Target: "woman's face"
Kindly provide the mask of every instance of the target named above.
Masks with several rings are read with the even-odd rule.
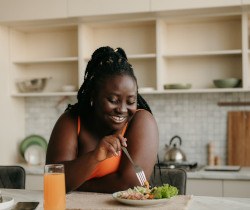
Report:
[[[107,78],[101,86],[97,93],[92,97],[94,98],[93,102],[95,113],[96,120],[101,123],[98,125],[104,126],[104,127],[113,131],[121,130],[124,126],[131,118],[136,111],[137,107],[137,86],[135,80],[131,77],[127,75],[117,75],[110,78]]]

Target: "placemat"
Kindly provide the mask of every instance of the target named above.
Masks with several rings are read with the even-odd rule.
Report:
[[[163,204],[159,205],[141,206],[133,206],[120,203],[113,198],[111,194],[96,193],[80,192],[75,192],[67,195],[66,200],[67,206],[67,210],[86,210],[84,209],[93,210],[120,210],[131,209],[135,210],[144,208],[147,209],[169,210],[187,210],[189,204],[193,196],[189,195],[179,195],[172,198],[167,202]]]

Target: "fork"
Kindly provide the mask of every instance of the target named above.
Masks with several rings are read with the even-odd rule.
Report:
[[[132,159],[126,148],[127,147],[123,147],[123,146],[121,147],[124,153],[125,153],[132,164],[135,171],[137,177],[142,187],[144,185],[147,180],[144,172],[141,167],[135,164]]]

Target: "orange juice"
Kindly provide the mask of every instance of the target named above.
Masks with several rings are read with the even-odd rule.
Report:
[[[64,173],[45,173],[44,176],[44,210],[65,210],[66,208],[66,198],[65,193],[66,195],[65,188],[65,177]]]

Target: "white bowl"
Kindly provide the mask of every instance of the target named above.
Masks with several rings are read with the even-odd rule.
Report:
[[[49,78],[43,77],[45,78],[35,78],[31,79],[19,80],[16,82],[16,85],[19,91],[22,92],[40,92],[44,89]]]
[[[24,157],[27,163],[33,165],[43,164],[45,163],[45,159],[46,153],[44,149],[44,148],[39,145],[32,145],[30,146],[26,149],[24,153]]]
[[[62,86],[62,91],[65,92],[72,92],[76,91],[76,86],[72,85],[66,85]]]

